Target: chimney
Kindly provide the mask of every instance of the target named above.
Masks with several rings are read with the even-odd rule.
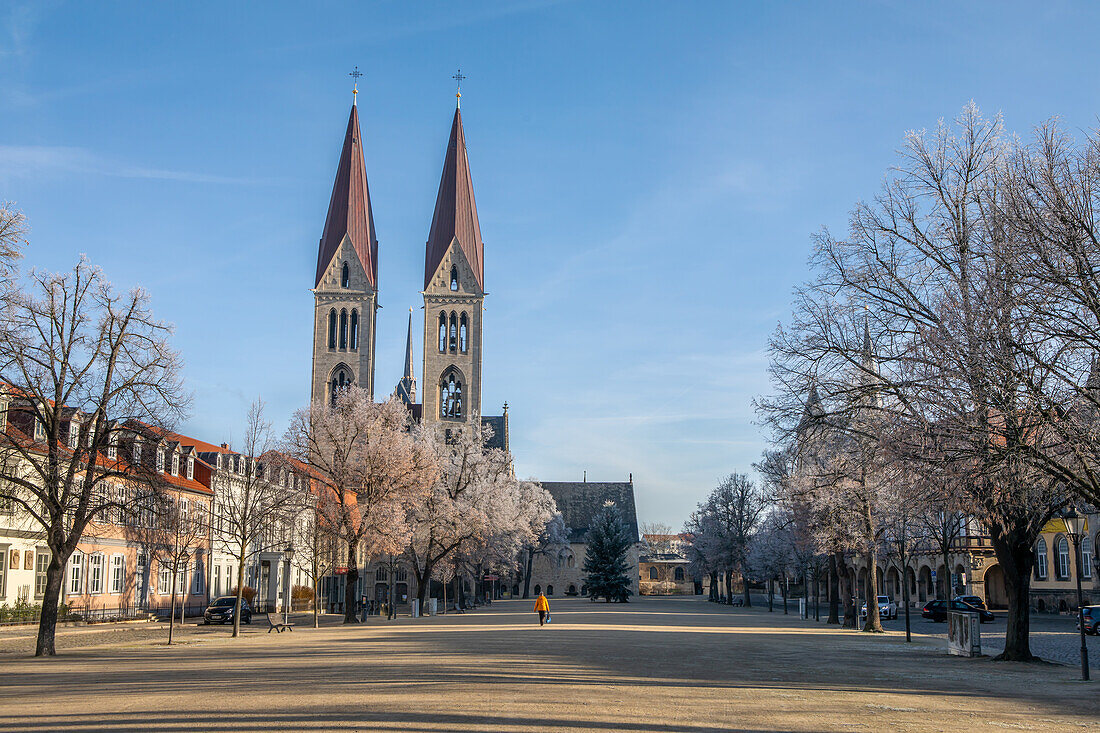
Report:
[[[629,476],[628,481],[631,485],[632,483],[632,472],[631,472],[627,475]]]
[[[586,469],[583,473],[583,482],[586,483],[587,481],[587,473]]]

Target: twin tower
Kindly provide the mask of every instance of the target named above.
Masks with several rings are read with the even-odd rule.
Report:
[[[468,161],[460,109],[456,106],[425,252],[422,405],[416,404],[416,388],[412,360],[412,317],[410,313],[404,375],[395,392],[421,420],[456,424],[481,422],[481,365],[484,288],[484,254]],[[378,248],[366,173],[357,107],[353,102],[318,254],[315,282],[315,317],[311,401],[330,401],[342,386],[357,384],[373,397],[378,290]]]

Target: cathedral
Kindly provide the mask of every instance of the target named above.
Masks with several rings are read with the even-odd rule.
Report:
[[[404,401],[416,419],[461,427],[478,421],[493,428],[493,446],[508,449],[507,405],[502,416],[482,415],[482,336],[484,291],[484,252],[465,143],[460,106],[456,105],[425,249],[423,291],[424,309],[420,403],[413,363],[413,317],[410,311],[403,376],[392,393]],[[367,179],[357,105],[352,104],[323,231],[319,242],[314,294],[315,299],[311,402],[331,400],[341,387],[355,383],[373,397],[377,327],[379,253]]]

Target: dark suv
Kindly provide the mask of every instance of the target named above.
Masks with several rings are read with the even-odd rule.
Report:
[[[991,622],[995,620],[995,616],[987,610],[977,607],[956,599],[951,601],[938,599],[929,602],[922,608],[922,617],[927,618],[935,622],[941,622],[946,621],[948,609],[956,611],[963,611],[977,613],[981,623]]]
[[[982,598],[974,595],[961,595],[955,597],[954,600],[962,602],[982,610],[988,610]]]
[[[208,624],[219,623],[217,624],[232,623],[236,602],[236,596],[225,596],[214,599],[204,612],[204,623]],[[252,612],[246,600],[241,599],[241,623],[250,625]]]
[[[1100,635],[1100,605],[1094,605],[1090,606],[1086,606],[1081,609],[1081,614],[1084,618],[1084,629],[1086,634],[1095,635]],[[1080,618],[1078,618],[1076,626],[1080,628]]]

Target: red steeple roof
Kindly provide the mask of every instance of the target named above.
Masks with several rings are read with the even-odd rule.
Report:
[[[479,287],[483,290],[483,248],[468,161],[460,110],[456,108],[447,149],[434,213],[426,249],[425,272],[425,290],[453,240],[457,239],[473,271]]]
[[[378,244],[376,240],[363,154],[357,106],[353,104],[350,115],[324,229],[320,242],[315,287],[319,284],[332,258],[347,233],[372,286],[377,289],[377,274]]]

